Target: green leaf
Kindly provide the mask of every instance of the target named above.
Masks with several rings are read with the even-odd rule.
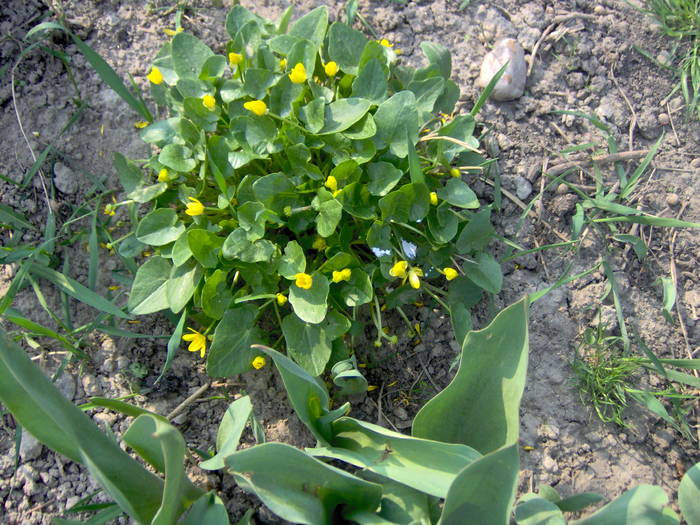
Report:
[[[445,244],[451,241],[457,233],[459,222],[457,217],[452,211],[449,205],[443,202],[429,211],[428,218],[428,225],[430,232],[436,241],[440,244]]]
[[[520,500],[515,509],[515,519],[518,525],[566,525],[566,521],[559,507],[552,502],[533,494],[526,494]]]
[[[150,201],[162,194],[167,190],[167,183],[157,183],[157,184],[139,187],[127,194],[128,198],[138,203],[145,203]]]
[[[189,246],[187,231],[186,231],[174,242],[170,255],[174,266],[179,266],[183,264],[193,256],[192,251]]]
[[[371,302],[374,296],[372,284],[369,275],[359,268],[353,268],[350,279],[340,285],[340,296],[348,307],[352,307],[359,306]]]
[[[163,246],[172,242],[176,241],[185,230],[185,226],[179,222],[176,211],[170,208],[159,208],[144,216],[137,226],[135,236],[141,242],[153,246]]]
[[[203,491],[192,484],[186,476],[184,468],[185,444],[183,437],[177,430],[161,417],[148,414],[141,414],[131,425],[123,437],[124,441],[135,450],[142,457],[159,471],[165,473],[165,484],[161,504],[151,523],[155,525],[166,525],[174,523],[187,506],[202,495]]]
[[[236,37],[236,35],[244,25],[251,21],[262,24],[262,19],[247,9],[236,3],[229,12],[226,19],[226,28],[228,33],[232,39]]]
[[[367,172],[369,176],[369,180],[368,189],[371,194],[377,196],[383,196],[393,189],[403,176],[403,172],[388,162],[377,162],[367,164]]]
[[[284,255],[281,257],[278,269],[278,273],[283,277],[287,279],[294,279],[296,274],[305,272],[306,268],[306,260],[304,252],[302,248],[296,240],[291,240],[286,246],[284,250]]]
[[[196,161],[192,158],[192,151],[188,148],[179,144],[168,144],[163,148],[158,157],[158,161],[166,167],[179,172],[185,172],[192,171],[196,166]]]
[[[230,523],[227,511],[223,503],[213,490],[203,495],[192,504],[180,525],[229,525]],[[248,511],[245,515],[249,518],[252,511]],[[243,520],[237,525],[243,525]],[[250,521],[246,524],[250,525]]]
[[[318,236],[324,237],[328,237],[334,234],[337,226],[341,219],[343,208],[342,204],[337,200],[333,198],[328,194],[330,198],[324,202],[318,203],[318,198],[315,198],[311,205],[313,205],[315,201],[318,205],[314,208],[318,210],[318,215],[316,218]],[[323,189],[318,192],[323,191],[329,193]]]
[[[602,525],[624,523],[639,525],[667,525],[678,524],[678,520],[671,517],[663,511],[668,499],[662,487],[643,484],[625,492],[620,496],[591,515],[580,520],[570,521],[571,525]]]
[[[246,94],[255,99],[262,99],[265,97],[267,89],[274,84],[274,76],[272,72],[266,69],[248,68],[245,72],[245,80],[243,89]]]
[[[468,446],[444,443],[407,436],[370,423],[343,416],[332,424],[333,434],[332,447],[311,449],[308,451],[314,455],[338,459],[361,468],[366,468],[374,472],[428,494],[443,498],[447,495],[449,487],[462,469],[481,456],[478,452]]]
[[[209,47],[194,36],[188,33],[183,32],[174,36],[172,40],[172,63],[175,71],[179,77],[198,77],[208,59],[214,55],[213,51]]]
[[[599,494],[591,492],[584,493],[576,494],[569,497],[554,502],[563,512],[579,512],[587,507],[603,500],[604,498]],[[543,492],[543,487],[540,487],[539,491],[541,496]]]
[[[352,87],[352,96],[364,98],[374,104],[380,104],[385,101],[387,97],[388,81],[388,72],[383,64],[375,58],[366,63],[353,82]]]
[[[368,113],[359,121],[343,132],[343,135],[348,138],[356,140],[368,139],[372,137],[376,134],[376,126],[370,113]]]
[[[485,329],[468,333],[463,344],[459,370],[451,383],[420,410],[413,421],[413,436],[451,443],[460,443],[470,446],[483,453],[488,453],[517,441],[519,430],[519,406],[525,382],[528,356],[527,324],[528,300],[524,299],[502,310]]]
[[[120,153],[116,152],[114,154],[114,165],[117,171],[120,183],[127,194],[131,192],[144,183],[144,178],[143,173],[140,168]]]
[[[36,263],[32,263],[29,270],[31,274],[37,277],[45,279],[51,282],[66,294],[102,312],[121,318],[129,318],[129,316],[113,303],[109,301],[73,279],[52,269]]]
[[[145,142],[154,144],[161,148],[170,143],[176,134],[173,124],[178,118],[171,118],[169,119],[155,122],[144,128],[139,132],[140,138]]]
[[[196,261],[190,260],[180,266],[173,267],[168,280],[165,285],[166,291],[166,295],[169,307],[173,313],[179,313],[188,303],[194,294],[194,292],[200,281],[202,276],[202,268]]]
[[[318,461],[292,446],[281,443],[265,443],[234,453],[226,458],[226,465],[243,484],[245,488],[255,493],[271,511],[283,519],[296,523],[316,525],[331,523],[332,517],[340,506],[373,511],[378,507],[381,496],[381,486],[364,481],[346,472]],[[280,476],[280,472],[293,472],[294,476]]]
[[[313,133],[318,133],[323,128],[324,122],[324,114],[325,104],[323,99],[315,98],[306,105],[300,108],[299,113],[299,118],[305,125],[307,129]]]
[[[254,306],[247,304],[232,308],[226,311],[223,317],[217,326],[207,360],[207,373],[213,377],[228,377],[242,373],[252,369],[251,363],[257,354],[250,348],[252,344],[263,342],[258,328],[255,325],[257,310]]]
[[[700,525],[700,463],[697,463],[685,473],[678,488],[678,501],[683,516],[689,525]]]
[[[201,302],[202,308],[205,314],[213,319],[221,319],[233,299],[233,294],[227,283],[228,272],[221,269],[217,269],[207,278],[202,289]]]
[[[328,306],[327,303],[327,298],[329,290],[329,283],[327,278],[322,274],[316,274],[312,275],[312,285],[309,290],[300,288],[294,284],[290,287],[290,292],[289,299],[294,311],[299,318],[307,323],[316,324],[320,323],[325,319]]]
[[[419,117],[419,123],[423,125],[432,119],[436,102],[444,90],[445,84],[445,80],[440,77],[433,77],[422,80],[411,82],[406,88],[415,94],[416,100],[416,107]]]
[[[400,91],[387,100],[381,103],[374,115],[377,132],[373,140],[377,149],[388,147],[390,152],[400,158],[405,158],[408,154],[406,138],[407,133],[410,141],[414,144],[418,141],[418,130],[419,126],[415,95],[409,91]]]
[[[481,288],[477,286],[465,276],[459,276],[449,283],[448,292],[448,303],[451,320],[456,340],[462,345],[468,332],[472,329],[471,308],[477,304],[481,299],[483,292]]]
[[[446,201],[450,204],[457,207],[472,209],[479,208],[480,205],[478,199],[475,194],[466,183],[459,179],[454,178],[450,178],[444,187],[438,190],[437,193],[438,197]]]
[[[511,508],[515,499],[519,470],[519,459],[517,445],[513,445],[496,450],[472,462],[461,471],[450,487],[446,497],[440,522],[441,525],[463,525],[467,515],[470,523],[487,523],[491,525],[508,525],[510,521]]]
[[[207,470],[218,470],[224,468],[225,464],[224,460],[229,455],[235,452],[240,442],[241,437],[246,425],[253,414],[253,407],[249,396],[246,395],[231,403],[224,414],[217,432],[216,443],[216,455],[209,459],[200,463],[200,467]]]
[[[413,222],[422,220],[427,215],[430,208],[430,203],[429,190],[425,184],[417,183],[409,183],[394,191],[379,200],[379,206],[381,210],[383,221],[392,221],[405,223],[411,221]]]
[[[483,251],[487,246],[494,236],[495,232],[490,220],[491,214],[490,208],[484,208],[472,216],[469,221],[460,234],[455,245],[459,254],[464,254]]]
[[[646,244],[643,239],[635,235],[621,234],[617,234],[612,236],[617,242],[630,243],[638,259],[641,261],[645,258],[648,250]]]
[[[326,34],[326,30],[328,26],[328,7],[321,6],[314,9],[296,21],[289,31],[288,35],[301,39],[307,39],[313,42],[318,47],[320,47]]]
[[[324,115],[324,126],[318,133],[322,135],[340,132],[345,130],[360,120],[368,111],[371,105],[370,101],[362,98],[352,97],[337,100],[325,106]]]
[[[474,261],[468,260],[463,260],[462,267],[467,277],[474,283],[488,292],[495,294],[499,293],[502,287],[503,276],[500,264],[488,253],[482,252],[477,254]]]
[[[333,382],[339,389],[338,396],[343,397],[367,393],[368,383],[362,374],[357,368],[357,362],[354,354],[351,358],[336,362],[331,369],[330,373]]]
[[[327,417],[321,418],[329,415],[329,399],[328,394],[324,386],[288,357],[264,346],[257,346],[256,349],[265,353],[273,360],[282,378],[291,405],[299,418],[321,444],[326,445],[331,435],[330,422]]]
[[[452,66],[451,61],[451,56],[450,51],[443,46],[439,44],[431,42],[422,42],[420,46],[431,65],[435,66],[439,71],[442,77],[446,80],[450,79]]]
[[[296,41],[289,51],[287,56],[288,68],[289,70],[299,63],[303,64],[308,76],[311,77],[311,74],[314,70],[318,53],[318,46],[313,42],[304,38],[304,39]],[[288,78],[288,75],[284,75]]]
[[[190,249],[193,255],[200,265],[206,268],[216,268],[219,262],[219,257],[224,241],[224,239],[209,231],[201,229],[190,229],[187,233],[187,241]]]
[[[284,118],[291,114],[293,107],[293,103],[297,101],[303,93],[304,89],[302,85],[292,83],[290,79],[285,74],[279,81],[270,91],[270,110],[271,112]],[[323,126],[322,119],[317,130]]]
[[[376,217],[375,208],[376,199],[372,198],[368,189],[367,184],[359,182],[354,182],[343,187],[341,192],[336,197],[343,207],[344,210],[351,215],[363,219],[370,220]]]
[[[166,294],[166,286],[172,267],[171,263],[167,260],[161,257],[153,256],[142,265],[138,269],[133,282],[127,306],[130,312],[136,315],[143,315],[159,311],[168,308],[168,302]]]
[[[358,50],[363,49],[367,42],[366,37],[360,32],[343,23],[336,22],[331,25],[328,34],[328,52],[330,61],[335,61],[343,72],[353,75],[357,75],[358,71],[359,57]]]
[[[331,356],[333,340],[349,329],[349,324],[345,318],[336,312],[332,312],[324,322],[317,324],[304,323],[294,314],[287,315],[282,321],[282,329],[287,347],[287,351],[290,357],[312,376],[319,376],[324,370]]]
[[[67,401],[52,383],[18,346],[7,341],[4,333],[0,331],[0,392],[0,401],[13,415],[19,424],[47,446],[75,461],[87,465],[91,473],[123,510],[135,521],[149,524],[157,512],[163,490],[163,482],[123,451],[115,441],[103,434],[87,415]]]

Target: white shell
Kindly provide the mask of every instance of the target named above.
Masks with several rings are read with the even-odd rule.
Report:
[[[479,78],[477,82],[479,87],[484,88],[505,63],[508,62],[508,66],[492,92],[491,98],[498,101],[505,101],[517,99],[523,94],[526,82],[527,68],[522,47],[515,39],[509,38],[498,41],[490,52],[484,57]]]

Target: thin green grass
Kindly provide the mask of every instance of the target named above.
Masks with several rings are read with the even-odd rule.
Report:
[[[657,19],[664,34],[678,41],[676,52],[680,54],[678,69],[679,83],[674,92],[680,87],[689,110],[693,112],[700,118],[700,0],[646,0],[646,12],[653,15]]]

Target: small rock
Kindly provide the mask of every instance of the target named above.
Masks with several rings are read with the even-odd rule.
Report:
[[[66,194],[73,194],[78,190],[79,184],[79,176],[71,168],[60,162],[56,162],[54,166],[54,178],[53,180],[54,184],[59,191]]]
[[[658,116],[658,121],[661,126],[666,126],[670,124],[670,118],[668,114],[664,113],[660,113]]]
[[[95,376],[85,374],[82,379],[82,385],[86,395],[90,397],[94,396],[98,396],[101,394],[101,390]]]
[[[57,388],[67,399],[72,401],[75,397],[76,391],[76,383],[74,377],[68,373],[64,372],[57,378],[54,384]]]
[[[43,445],[35,437],[25,430],[23,431],[20,446],[20,457],[24,462],[31,461],[39,457],[42,451]]]
[[[556,190],[556,193],[560,195],[565,195],[569,192],[569,188],[566,184],[562,183],[560,184],[559,184]]]
[[[401,420],[406,420],[408,419],[408,415],[406,411],[403,407],[399,406],[397,406],[392,411],[395,416]]]
[[[700,168],[700,157],[693,159],[690,164],[691,167],[694,168]]]
[[[491,95],[494,100],[501,101],[507,101],[516,99],[523,95],[526,81],[527,68],[522,47],[515,39],[509,38],[498,41],[490,52],[484,57],[479,78],[477,84],[481,89],[485,87],[504,64],[509,63],[504,73],[497,83]]]
[[[521,176],[517,176],[515,181],[516,183],[516,194],[520,200],[526,200],[530,196],[532,192],[532,184],[525,178]]]
[[[555,473],[559,471],[558,463],[546,453],[542,461],[542,466],[546,472]]]
[[[680,200],[679,196],[675,193],[668,193],[666,197],[666,204],[671,207],[675,207],[679,205]]]

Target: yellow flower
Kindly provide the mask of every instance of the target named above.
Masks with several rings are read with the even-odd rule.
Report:
[[[347,281],[350,279],[352,271],[348,268],[338,271],[332,271],[332,281],[335,283],[339,283],[343,281]]]
[[[454,279],[459,275],[457,271],[453,268],[449,267],[447,267],[443,269],[443,273],[448,281],[450,281]]]
[[[390,270],[389,273],[391,276],[401,278],[406,278],[407,275],[406,271],[408,267],[407,261],[400,261],[396,262]]]
[[[202,97],[202,102],[205,107],[210,110],[214,109],[216,105],[216,98],[209,94],[207,94]]]
[[[188,350],[192,352],[200,351],[200,356],[202,359],[205,355],[206,347],[206,336],[193,329],[189,327],[187,328],[193,333],[187,334],[182,336],[182,340],[190,342]]]
[[[342,189],[338,189],[338,190],[332,192],[332,197],[335,198],[340,194],[341,194],[343,190]]]
[[[257,356],[252,360],[251,365],[257,370],[259,370],[263,368],[266,364],[266,359],[262,356]]]
[[[279,64],[282,70],[285,70],[287,66],[287,60],[286,58],[282,58],[281,60],[280,58]]]
[[[430,196],[429,194],[430,200],[430,204],[434,206],[438,204],[438,197],[436,192],[430,192]]]
[[[139,121],[134,123],[134,127],[138,129],[141,129],[146,127],[149,123],[145,121]]]
[[[241,63],[243,59],[243,58],[242,54],[237,53],[233,52],[229,52],[231,53],[228,53],[228,59],[231,66],[237,65]]]
[[[324,70],[327,76],[331,77],[336,75],[339,71],[339,67],[336,62],[332,61],[329,62],[325,64],[324,65]]]
[[[157,178],[158,182],[167,182],[168,180],[168,170],[164,168],[159,171],[158,176]]]
[[[167,28],[163,29],[164,33],[169,36],[174,36],[182,32],[184,28],[180,27],[179,27],[174,30],[169,28]]]
[[[277,305],[282,306],[287,303],[288,299],[285,295],[281,293],[277,293],[276,296]]]
[[[200,215],[204,213],[204,207],[202,203],[198,199],[191,197],[188,198],[193,202],[187,203],[185,213],[191,216],[196,216]]]
[[[253,101],[249,101],[244,104],[244,108],[250,111],[258,116],[264,116],[267,112],[267,107],[265,103],[261,100],[255,100]]]
[[[307,79],[307,74],[304,65],[301,63],[297,63],[292,69],[292,70],[288,76],[293,83],[298,84],[304,83]]]
[[[449,174],[453,177],[460,177],[461,175],[461,173],[459,169],[457,168],[451,168]]]
[[[113,204],[106,204],[104,208],[104,214],[108,216],[114,216],[116,212]]]
[[[328,176],[324,184],[324,186],[333,192],[337,191],[338,187],[337,181],[335,177],[331,175],[329,176]]]
[[[410,284],[412,288],[416,289],[420,288],[420,281],[419,277],[423,277],[423,271],[419,268],[411,268],[408,273],[408,279]]]
[[[312,248],[318,251],[320,251],[326,248],[327,246],[325,239],[321,238],[322,237],[317,237],[312,244]]]
[[[163,76],[159,69],[157,67],[153,66],[149,74],[147,75],[147,79],[152,83],[156,85],[162,84],[163,80]]]
[[[386,39],[382,39],[377,41],[381,46],[389,48],[391,48],[395,46]]]
[[[297,287],[308,290],[312,287],[312,276],[308,274],[304,273],[297,273],[295,276],[295,283]]]

